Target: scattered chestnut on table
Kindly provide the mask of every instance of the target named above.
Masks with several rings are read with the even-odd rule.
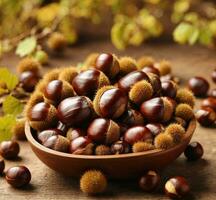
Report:
[[[5,168],[5,164],[4,159],[0,157],[0,175],[2,175],[4,171]]]
[[[215,111],[216,113],[216,98],[211,97],[207,97],[209,98],[204,99],[201,104],[201,108],[205,108],[209,107]]]
[[[19,144],[15,141],[4,141],[0,143],[0,154],[3,158],[7,159],[11,160],[9,159],[13,159],[17,158],[18,155],[20,150]]]
[[[207,95],[209,88],[209,84],[207,80],[202,77],[195,77],[191,78],[188,82],[188,88],[193,92],[195,96],[201,97],[205,97]]]
[[[12,186],[16,188],[19,188],[25,186],[30,183],[31,178],[31,174],[28,168],[24,166],[18,166],[16,167],[12,167],[7,170],[5,177],[8,183]]]
[[[165,187],[165,192],[167,196],[173,199],[179,199],[187,196],[190,192],[190,187],[187,181],[184,177],[180,176],[176,176],[171,178],[166,182]]]
[[[202,126],[206,126],[207,127],[213,125],[216,121],[216,115],[215,111],[210,108],[206,107],[208,108],[204,108],[197,111],[195,115],[197,120]]]
[[[212,73],[212,79],[216,84],[216,69],[214,69],[214,71]]]
[[[208,92],[208,97],[211,97],[216,98],[216,88],[213,89]]]
[[[199,159],[203,156],[204,152],[202,145],[198,142],[193,142],[189,144],[186,148],[184,152],[184,154],[188,160],[189,161],[195,161]]]
[[[161,179],[158,173],[154,171],[150,170],[151,171],[148,171],[140,178],[139,183],[140,188],[145,192],[151,192],[155,191],[158,187],[161,181]]]

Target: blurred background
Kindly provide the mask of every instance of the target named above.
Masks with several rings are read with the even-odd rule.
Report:
[[[51,49],[61,49],[63,46],[79,44],[92,40],[97,39],[97,40],[107,38],[118,50],[123,50],[130,46],[139,46],[148,41],[173,41],[180,44],[187,44],[191,45],[200,44],[214,49],[216,34],[216,1],[211,1],[203,0],[110,0],[16,0],[0,0],[0,56],[7,52],[14,50],[19,57],[31,56],[37,59]]]

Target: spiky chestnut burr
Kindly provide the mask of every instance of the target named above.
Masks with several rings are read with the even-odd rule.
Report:
[[[26,118],[22,118],[20,119],[16,119],[16,124],[13,126],[12,131],[14,135],[17,140],[26,140],[25,131],[25,126]]]
[[[104,174],[100,171],[96,170],[88,170],[90,171],[86,171],[82,176],[80,180],[80,188],[83,193],[90,195],[94,195],[102,193],[106,190],[107,186],[107,179]]]
[[[36,75],[37,76],[39,76],[40,75],[41,67],[40,63],[35,60],[36,59],[31,58],[27,58],[29,57],[22,59],[18,64],[17,68],[17,72],[20,74],[24,72],[29,71]]]
[[[65,81],[69,83],[70,84],[72,84],[72,82],[74,78],[74,77],[78,75],[77,68],[75,67],[65,67],[67,68],[63,68],[59,75],[58,79],[62,81]]]
[[[105,145],[98,145],[95,149],[95,155],[110,155],[111,154],[111,150],[109,146]]]
[[[55,33],[52,33],[49,37],[47,41],[47,46],[52,50],[57,51],[61,51],[66,47],[67,43],[65,38],[64,35],[58,32],[53,32]]]
[[[143,68],[149,66],[153,66],[155,61],[152,57],[148,56],[144,56],[140,57],[137,61],[137,63],[138,69],[142,70]]]
[[[44,102],[42,102],[35,104],[27,113],[27,118],[32,128],[38,131],[41,131],[46,129],[51,128],[55,126],[57,122],[57,111],[55,107],[54,106]]]
[[[87,134],[89,139],[90,139],[94,142],[101,144],[111,144],[119,140],[120,136],[120,129],[118,125],[114,121],[107,119],[102,118],[98,118],[92,121],[87,130]]]
[[[113,54],[105,53],[103,53],[99,55],[98,56],[95,62],[95,68],[103,72],[110,78],[112,79],[119,73],[120,69],[118,58]]]
[[[139,142],[134,143],[132,147],[133,154],[134,153],[142,152],[155,149],[154,145],[151,144],[151,143],[139,141]]]
[[[189,105],[193,108],[195,104],[195,98],[193,94],[190,90],[183,88],[182,89],[178,89],[177,92],[176,97],[176,101],[179,103],[185,103]]]
[[[133,71],[137,70],[137,65],[136,60],[132,59],[134,58],[128,57],[121,57],[119,60],[120,69],[120,73],[121,75],[125,75]]]
[[[102,72],[98,70],[94,69],[90,69],[80,73],[75,77],[71,83],[75,91],[78,95],[89,96],[87,97],[91,98],[95,95],[96,91],[102,87],[110,84],[108,77]]]
[[[115,119],[116,118],[120,117],[123,114],[127,107],[128,99],[125,93],[121,90],[120,89],[113,86],[105,86],[100,89],[97,92],[93,101],[93,103],[94,109],[97,114],[102,117]]]
[[[55,69],[54,69],[45,74],[43,78],[44,82],[48,82],[47,83],[53,80],[55,80],[59,79],[60,72],[63,71],[61,69],[57,68]]]
[[[185,134],[186,133],[184,128],[181,125],[177,124],[171,124],[167,126],[165,130],[165,133],[169,134],[173,139],[173,141],[175,144],[179,144],[182,140]]]
[[[76,96],[74,97],[70,97],[63,100],[58,106],[57,113],[59,120],[63,123],[68,126],[77,126],[82,125],[87,122],[91,119],[94,113],[91,100],[84,96]]]
[[[85,60],[84,63],[85,66],[95,66],[96,60],[99,55],[99,53],[92,53],[88,55]]]
[[[187,104],[182,104],[184,103],[180,104],[176,107],[175,114],[175,116],[180,117],[188,122],[190,120],[194,117],[193,109]]]
[[[44,91],[45,102],[55,105],[58,105],[60,101],[69,97],[71,97],[75,96],[75,92],[74,92],[73,88],[68,82],[59,80],[54,80],[50,82],[49,82],[46,87]]]
[[[158,134],[155,138],[154,142],[154,146],[158,149],[168,149],[174,146],[174,142],[172,137],[168,134],[164,133],[162,133]]]
[[[163,76],[171,73],[171,63],[170,62],[166,60],[163,60],[158,63],[155,63],[154,66],[155,67],[160,71],[160,76]]]

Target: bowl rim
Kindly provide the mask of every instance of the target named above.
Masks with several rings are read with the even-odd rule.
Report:
[[[81,155],[66,153],[53,150],[46,147],[39,143],[32,135],[31,129],[28,121],[26,121],[25,126],[25,132],[28,142],[36,148],[49,154],[51,154],[54,156],[64,157],[76,159],[85,159],[90,160],[88,159],[94,160],[107,159],[132,158],[142,156],[146,156],[146,157],[154,155],[163,153],[164,154],[168,152],[172,151],[176,149],[180,146],[184,144],[185,141],[189,138],[191,138],[196,128],[196,120],[194,117],[189,123],[187,130],[182,142],[179,144],[171,148],[166,150],[160,149],[149,150],[144,152],[132,153],[125,154],[105,155]]]

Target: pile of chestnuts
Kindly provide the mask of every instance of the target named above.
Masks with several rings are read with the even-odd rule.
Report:
[[[136,60],[130,57],[124,57],[118,58],[115,54],[103,53],[101,54],[93,54],[89,56],[81,67],[71,67],[60,69],[55,69],[46,74],[38,83],[27,104],[25,110],[25,115],[31,127],[37,131],[37,140],[46,147],[57,151],[75,154],[86,155],[103,155],[133,153],[141,152],[156,149],[168,149],[180,143],[184,138],[188,124],[193,117],[194,97],[191,91],[187,89],[179,89],[178,80],[171,73],[171,64],[167,61],[156,62],[149,57],[143,57],[136,61]]]

